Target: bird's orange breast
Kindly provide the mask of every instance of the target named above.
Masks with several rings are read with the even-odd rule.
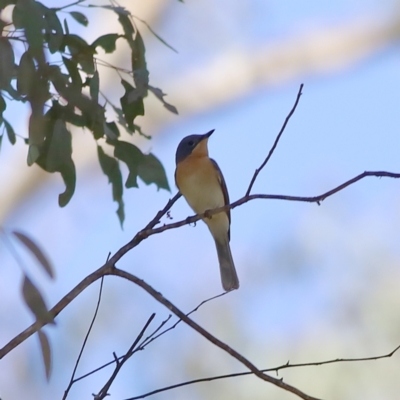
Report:
[[[219,180],[218,173],[210,160],[207,156],[195,156],[192,154],[177,165],[175,177],[178,188],[193,210],[198,214],[203,213],[207,210],[223,206],[224,205],[224,197]]]

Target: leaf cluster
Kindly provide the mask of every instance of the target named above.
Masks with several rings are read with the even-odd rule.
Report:
[[[138,187],[138,177],[146,184],[155,183],[158,188],[170,190],[163,166],[153,154],[145,154],[131,142],[121,140],[121,129],[129,134],[143,134],[135,119],[145,114],[144,100],[151,91],[170,112],[177,113],[176,108],[164,100],[165,95],[161,90],[150,85],[143,39],[130,14],[125,8],[111,4],[100,6],[86,4],[87,8],[100,7],[115,15],[121,26],[122,33],[110,33],[100,36],[90,44],[82,37],[69,31],[68,19],[72,18],[83,26],[88,26],[89,20],[82,12],[65,10],[72,6],[86,2],[82,0],[60,8],[50,8],[35,0],[0,0],[0,10],[2,17],[6,8],[10,11],[11,21],[0,19],[0,143],[5,135],[12,145],[16,143],[17,135],[5,114],[9,102],[27,103],[31,110],[26,135],[20,135],[28,146],[27,157],[28,165],[36,164],[49,173],[60,173],[66,188],[59,196],[59,204],[62,208],[72,199],[76,184],[76,168],[73,158],[71,127],[78,127],[90,131],[97,144],[97,152],[101,168],[112,186],[113,199],[118,205],[117,215],[122,226],[124,220],[123,181],[120,167],[121,161],[129,168],[129,174],[125,183],[125,188]],[[110,102],[102,92],[98,65],[104,65],[97,55],[99,47],[106,53],[116,52],[118,40],[125,40],[129,47],[131,64],[129,72],[113,66],[124,92],[117,105]],[[116,121],[106,119],[106,110],[114,113]],[[60,16],[68,16],[61,21]]]

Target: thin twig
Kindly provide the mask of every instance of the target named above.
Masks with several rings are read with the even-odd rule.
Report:
[[[132,344],[127,352],[120,361],[114,353],[114,357],[116,361],[116,365],[114,371],[109,379],[97,395],[94,396],[94,400],[102,400],[108,395],[108,391],[118,374],[121,369],[125,363],[132,355],[135,348],[143,336],[148,327],[154,318],[156,313],[153,313],[149,318],[135,340]]]
[[[328,364],[346,362],[355,362],[375,360],[392,357],[400,348],[400,345],[393,350],[387,354],[374,357],[354,358],[344,358],[325,361],[295,364],[291,364],[287,363],[281,366],[273,368],[263,369],[259,371],[263,372],[278,372],[279,370],[291,368],[302,367],[318,366]],[[254,373],[247,371],[245,372],[235,373],[216,376],[191,380],[157,389],[135,397],[131,397],[124,400],[133,400],[142,399],[158,393],[174,389],[181,387],[203,382],[207,382],[235,377],[252,375]]]
[[[164,325],[170,320],[172,315],[170,314],[150,335],[144,339],[142,343],[138,345],[134,352],[140,351],[145,349],[148,345],[156,339],[170,331],[174,329],[182,320],[178,319],[172,326],[157,334]],[[115,357],[114,359],[91,371],[75,379],[75,383],[76,382],[89,376],[115,363],[116,362]],[[197,306],[188,313],[186,315],[188,316],[195,312],[202,306],[208,302],[227,294],[229,292],[224,292],[224,293],[217,295],[203,301]],[[122,356],[118,358],[118,361],[124,357]]]
[[[294,113],[296,109],[302,94],[303,84],[301,84],[294,105],[291,110],[287,116],[281,129],[276,138],[274,143],[269,152],[266,158],[263,162],[259,168],[257,168],[251,180],[248,188],[246,192],[245,196],[249,196],[252,188],[256,180],[258,175],[268,162],[272,155],[285,129],[287,124]]]
[[[103,287],[104,277],[103,275],[101,278],[98,299],[94,314],[87,332],[82,345],[77,359],[71,376],[69,384],[64,393],[63,400],[67,398],[69,392],[73,385],[77,380],[75,380],[75,375],[81,358],[88,339],[92,329],[97,316],[101,300]]]

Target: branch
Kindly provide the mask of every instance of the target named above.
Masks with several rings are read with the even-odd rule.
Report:
[[[97,316],[101,300],[103,285],[104,280],[104,276],[102,276],[101,279],[100,287],[99,292],[98,299],[93,317],[85,337],[82,345],[71,376],[70,381],[64,393],[63,400],[67,398],[69,392],[73,385],[77,380],[75,379],[75,375],[81,358],[88,339],[92,329]]]
[[[375,360],[392,357],[400,348],[400,345],[393,350],[389,353],[384,355],[372,357],[358,358],[349,359],[345,358],[331,360],[319,362],[304,363],[298,364],[290,364],[288,363],[278,367],[259,370],[262,372],[270,372],[274,371],[277,372],[283,369],[300,367],[317,366],[328,364],[346,362],[355,362]],[[254,372],[248,372],[235,373],[216,376],[205,378],[191,380],[161,388],[148,392],[144,394],[126,399],[124,400],[133,400],[142,399],[158,393],[170,390],[181,387],[203,382],[207,382],[229,378],[232,378],[241,376],[252,375]]]
[[[184,220],[174,223],[164,225],[158,228],[154,228],[177,200],[180,198],[181,194],[177,193],[153,219],[144,229],[138,232],[132,240],[122,247],[112,256],[108,262],[85,278],[56,304],[49,312],[55,317],[66,307],[84,290],[94,282],[103,276],[109,273],[111,268],[129,251],[135,247],[148,237],[170,229],[174,229],[197,221],[228,209],[232,209],[249,201],[257,199],[282,200],[315,203],[319,205],[325,199],[364,178],[370,176],[381,177],[400,178],[400,173],[395,173],[383,171],[366,171],[349,180],[333,189],[318,196],[308,197],[281,195],[255,194],[243,197],[231,204],[213,210],[209,210],[202,214],[189,217]],[[0,360],[7,354],[37,331],[45,324],[37,321],[15,337],[0,350]]]
[[[101,267],[86,277],[57,303],[49,312],[54,318],[66,307],[84,290],[107,273],[121,258],[123,256],[130,250],[138,245],[145,237],[140,238],[140,231],[133,239],[120,249]],[[0,360],[16,347],[40,329],[45,323],[37,321],[32,325],[16,336],[0,350]],[[150,230],[159,223],[161,219],[178,199],[180,198],[181,194],[177,193],[173,198],[169,200],[164,208],[158,212],[154,218],[147,224],[144,230]]]
[[[159,333],[158,333],[172,317],[171,313],[166,320],[161,322],[161,324],[147,337],[143,341],[132,353],[143,350],[152,342],[163,335],[172,330],[183,320],[178,319],[173,325]],[[125,356],[121,356],[116,359],[112,360],[93,370],[75,379],[75,383],[76,382],[85,378],[113,364],[118,361],[123,360],[121,359]],[[188,316],[195,312],[202,306],[208,302],[225,295],[230,292],[224,292],[224,293],[214,296],[203,301],[197,306],[188,313],[186,315]]]
[[[318,205],[327,198],[362,179],[369,176],[381,177],[400,178],[400,173],[395,173],[383,171],[366,171],[362,173],[338,186],[320,195],[310,197],[283,195],[276,195],[262,194],[246,195],[232,203],[228,205],[210,210],[208,210],[204,213],[195,215],[174,223],[166,224],[161,227],[142,231],[137,234],[146,238],[152,235],[160,233],[170,229],[175,229],[182,226],[196,222],[201,219],[208,218],[213,215],[229,209],[233,209],[243,204],[256,199],[282,200],[313,203],[317,203]]]
[[[282,379],[278,379],[265,374],[247,359],[232,348],[218,339],[203,328],[187,316],[179,309],[162,295],[145,282],[132,274],[116,268],[112,268],[108,274],[121,277],[136,284],[152,296],[156,300],[165,306],[194,330],[208,340],[213,344],[226,352],[244,365],[259,378],[272,384],[282,389],[290,392],[298,396],[304,400],[318,400],[318,399],[308,395],[296,388],[290,385],[285,383]]]
[[[285,129],[287,124],[294,113],[296,109],[302,94],[303,84],[301,84],[294,104],[291,110],[287,116],[281,129],[276,138],[274,143],[269,152],[266,158],[263,162],[259,168],[257,168],[251,180],[248,188],[246,192],[245,196],[249,196],[252,188],[256,180],[258,175],[268,162],[276,148],[281,137]]]
[[[134,354],[134,350],[137,345],[143,336],[148,327],[154,318],[156,313],[153,313],[149,318],[144,326],[133,343],[130,347],[126,354],[123,356],[122,361],[118,359],[114,352],[114,357],[116,362],[116,366],[110,378],[109,379],[97,395],[94,396],[94,400],[102,400],[108,395],[108,391],[118,374],[122,367],[129,358]]]

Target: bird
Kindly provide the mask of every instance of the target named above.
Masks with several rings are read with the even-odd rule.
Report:
[[[202,135],[191,135],[182,139],[177,148],[176,155],[176,159],[175,182],[180,192],[196,214],[202,214],[210,210],[229,204],[229,197],[227,187],[221,171],[218,165],[213,159],[209,158],[208,149],[208,140],[215,130],[212,130],[207,133]],[[203,219],[212,235],[215,242],[219,263],[222,285],[225,291],[230,291],[239,288],[239,282],[231,252],[230,245],[230,210],[226,210]]]

